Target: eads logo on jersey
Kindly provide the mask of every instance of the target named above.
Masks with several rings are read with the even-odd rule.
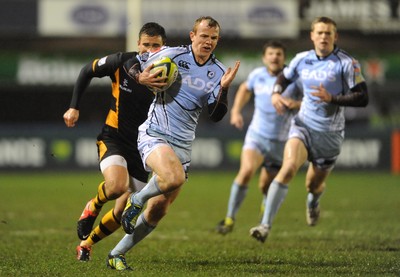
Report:
[[[314,70],[304,69],[302,70],[301,71],[301,78],[304,80],[311,80],[324,81],[328,81],[332,82],[336,81],[336,75],[335,71],[330,71]]]

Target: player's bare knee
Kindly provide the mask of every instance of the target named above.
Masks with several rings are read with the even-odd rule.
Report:
[[[239,169],[239,174],[238,174],[241,179],[249,181],[251,179],[255,172],[251,166],[241,166],[240,171]]]
[[[106,183],[106,190],[107,198],[111,200],[118,198],[120,196],[127,191],[128,191],[129,185],[130,184],[126,181],[118,180],[107,180]]]
[[[262,194],[266,194],[268,190],[270,184],[269,183],[267,184],[263,182],[260,182],[258,185],[258,187],[260,191]]]
[[[163,177],[164,181],[167,185],[167,191],[164,192],[169,192],[174,190],[177,189],[183,185],[186,179],[184,171],[176,170],[175,171],[171,171],[164,175]]]
[[[279,174],[280,176],[282,172],[283,173],[285,181],[285,182],[289,181],[296,175],[297,169],[296,165],[294,164],[288,164],[284,166],[286,167],[282,167],[281,172]]]
[[[242,175],[242,181],[243,179],[242,183],[247,185],[250,181],[253,176],[253,171],[249,170],[249,171],[244,172],[244,175]]]
[[[175,190],[179,188],[184,184],[185,180],[185,178],[181,176],[173,176],[176,178],[170,179],[169,185],[170,191],[171,191]]]
[[[307,191],[312,193],[313,194],[318,194],[324,191],[325,187],[325,183],[312,183],[308,186],[305,187],[307,187]]]
[[[324,182],[310,181],[306,183],[306,188],[307,192],[309,192],[314,194],[318,194],[322,192],[325,188],[325,184]]]

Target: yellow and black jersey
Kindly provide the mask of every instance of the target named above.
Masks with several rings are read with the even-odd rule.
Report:
[[[137,52],[119,52],[93,61],[82,68],[75,85],[71,103],[69,107],[79,109],[80,100],[84,92],[90,83],[91,79],[95,77],[100,78],[108,76],[112,82],[112,98],[110,108],[105,124],[112,128],[106,128],[117,132],[120,140],[121,139],[126,143],[136,146],[137,134],[139,125],[143,123],[147,117],[147,113],[150,105],[154,98],[154,94],[149,89],[144,86],[139,84],[127,74],[125,68],[129,69],[136,61]]]

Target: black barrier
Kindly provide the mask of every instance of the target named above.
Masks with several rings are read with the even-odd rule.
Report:
[[[95,139],[102,126],[94,125],[82,125],[70,129],[61,124],[48,125],[18,126],[13,125],[1,126],[0,131],[0,171],[37,170],[92,170],[98,168],[97,152]],[[217,124],[203,127],[198,129],[196,140],[193,145],[191,170],[235,170],[239,169],[240,154],[244,136],[244,132],[240,132],[232,127]],[[349,127],[346,131],[346,136],[341,153],[337,162],[336,169],[351,170],[385,170],[390,171],[391,165],[391,130],[373,130],[366,128]]]

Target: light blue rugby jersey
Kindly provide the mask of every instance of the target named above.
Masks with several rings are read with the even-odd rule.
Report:
[[[318,131],[338,131],[343,130],[345,126],[344,107],[332,103],[318,102],[320,99],[309,94],[314,91],[310,86],[318,86],[321,84],[325,87],[327,91],[333,95],[345,94],[350,93],[351,88],[364,81],[359,62],[344,51],[336,47],[334,51],[328,56],[324,58],[318,58],[314,50],[298,53],[284,70],[284,76],[288,79],[293,81],[299,78],[302,83],[304,98],[298,115],[302,122],[312,129]]]
[[[195,137],[195,133],[199,118],[202,108],[215,101],[220,89],[220,81],[226,70],[225,66],[212,55],[210,59],[203,65],[196,64],[191,46],[172,47],[164,47],[160,51],[153,54],[147,60],[142,56],[141,66],[143,70],[155,60],[165,56],[169,57],[178,65],[179,73],[177,81],[164,93],[158,93],[150,107],[147,119],[142,127],[146,127],[184,142],[192,142]]]
[[[254,95],[254,104],[255,108],[249,128],[250,129],[265,138],[273,140],[283,141],[287,140],[291,119],[296,112],[297,111],[289,110],[284,114],[280,116],[276,111],[271,102],[271,98],[273,87],[277,77],[270,74],[265,66],[254,69],[248,76],[247,81],[247,87]],[[297,100],[301,100],[301,91],[297,86],[297,82],[290,84],[283,94],[283,96],[292,98]]]

